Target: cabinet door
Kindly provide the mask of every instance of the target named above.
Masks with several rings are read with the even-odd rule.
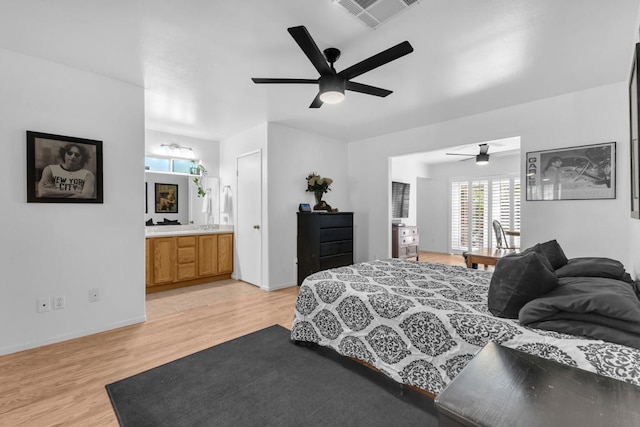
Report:
[[[218,247],[218,273],[231,273],[233,270],[233,234],[219,234],[217,243]]]
[[[156,285],[160,284],[171,283],[174,281],[175,273],[175,260],[176,242],[175,237],[169,237],[165,238],[153,238],[153,284]]]
[[[215,275],[218,271],[218,234],[212,234],[210,235],[202,235],[198,236],[198,273],[200,277]]]

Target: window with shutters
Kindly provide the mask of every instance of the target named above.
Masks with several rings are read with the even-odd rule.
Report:
[[[520,181],[518,177],[509,176],[451,181],[450,189],[451,211],[450,246],[451,252],[472,250],[487,247],[496,247],[496,240],[492,225],[493,220],[499,220],[504,229],[520,229]]]

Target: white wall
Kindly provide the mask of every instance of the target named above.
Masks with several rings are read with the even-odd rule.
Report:
[[[221,166],[220,164],[221,186],[230,185],[235,212],[236,176],[236,157],[257,150],[262,150],[262,258],[262,289],[273,290],[295,285],[297,272],[296,259],[297,213],[299,203],[314,203],[314,195],[306,191],[306,178],[310,172],[318,172],[321,176],[333,178],[334,182],[323,200],[341,211],[350,211],[348,192],[347,163],[347,143],[273,123],[265,123],[238,135],[221,142],[220,149]],[[235,278],[241,273],[242,266],[237,264],[237,256]],[[232,213],[231,218],[233,223],[236,216]]]
[[[268,203],[269,221],[268,226],[270,235],[278,237],[269,240],[269,272],[268,289],[273,290],[297,284],[297,215],[299,203],[309,203],[312,207],[315,203],[314,194],[306,191],[307,185],[306,178],[312,171],[334,180],[330,190],[323,198],[332,208],[337,208],[341,211],[351,211],[348,202],[347,146],[344,142],[276,124],[270,122],[268,136],[269,168]]]
[[[420,250],[449,253],[449,245],[450,210],[449,201],[449,183],[452,178],[474,178],[516,174],[520,177],[521,154],[502,155],[491,156],[489,164],[480,166],[473,161],[458,161],[429,165],[427,179],[419,180],[418,185],[418,224],[420,228]]]
[[[144,146],[144,89],[60,65],[0,49],[0,140],[7,149],[0,173],[0,181],[4,183],[1,229],[2,245],[0,264],[3,278],[0,290],[0,355],[134,323],[144,320],[145,285],[144,238],[144,175],[143,168]],[[26,130],[99,140],[103,141],[104,204],[26,203]],[[66,296],[65,309],[41,313],[36,312],[37,297]],[[88,292],[92,288],[100,288],[100,302],[89,303]]]
[[[522,246],[526,247],[542,241],[557,239],[569,257],[590,256],[603,256],[618,259],[627,266],[638,265],[632,250],[637,248],[639,226],[632,224],[629,215],[629,135],[627,82],[623,82],[533,102],[355,142],[348,144],[351,204],[356,208],[357,235],[356,240],[358,261],[374,258],[389,252],[388,213],[388,194],[377,190],[387,186],[389,181],[388,158],[392,156],[425,151],[425,146],[434,149],[521,135],[521,152],[606,142],[617,141],[617,198],[613,200],[548,201],[522,202]]]

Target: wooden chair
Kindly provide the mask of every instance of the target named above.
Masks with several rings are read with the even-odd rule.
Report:
[[[506,234],[501,224],[498,220],[494,220],[492,224],[496,237],[497,249],[519,249],[514,244],[510,244]]]

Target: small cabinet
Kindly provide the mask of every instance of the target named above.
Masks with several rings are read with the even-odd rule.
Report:
[[[230,278],[233,271],[233,233],[223,233],[221,234],[210,234],[166,237],[152,237],[146,239],[146,283],[147,291],[151,292],[211,281]]]
[[[419,227],[415,226],[392,226],[392,257],[404,259],[409,258],[414,258],[418,259],[419,253]]]

